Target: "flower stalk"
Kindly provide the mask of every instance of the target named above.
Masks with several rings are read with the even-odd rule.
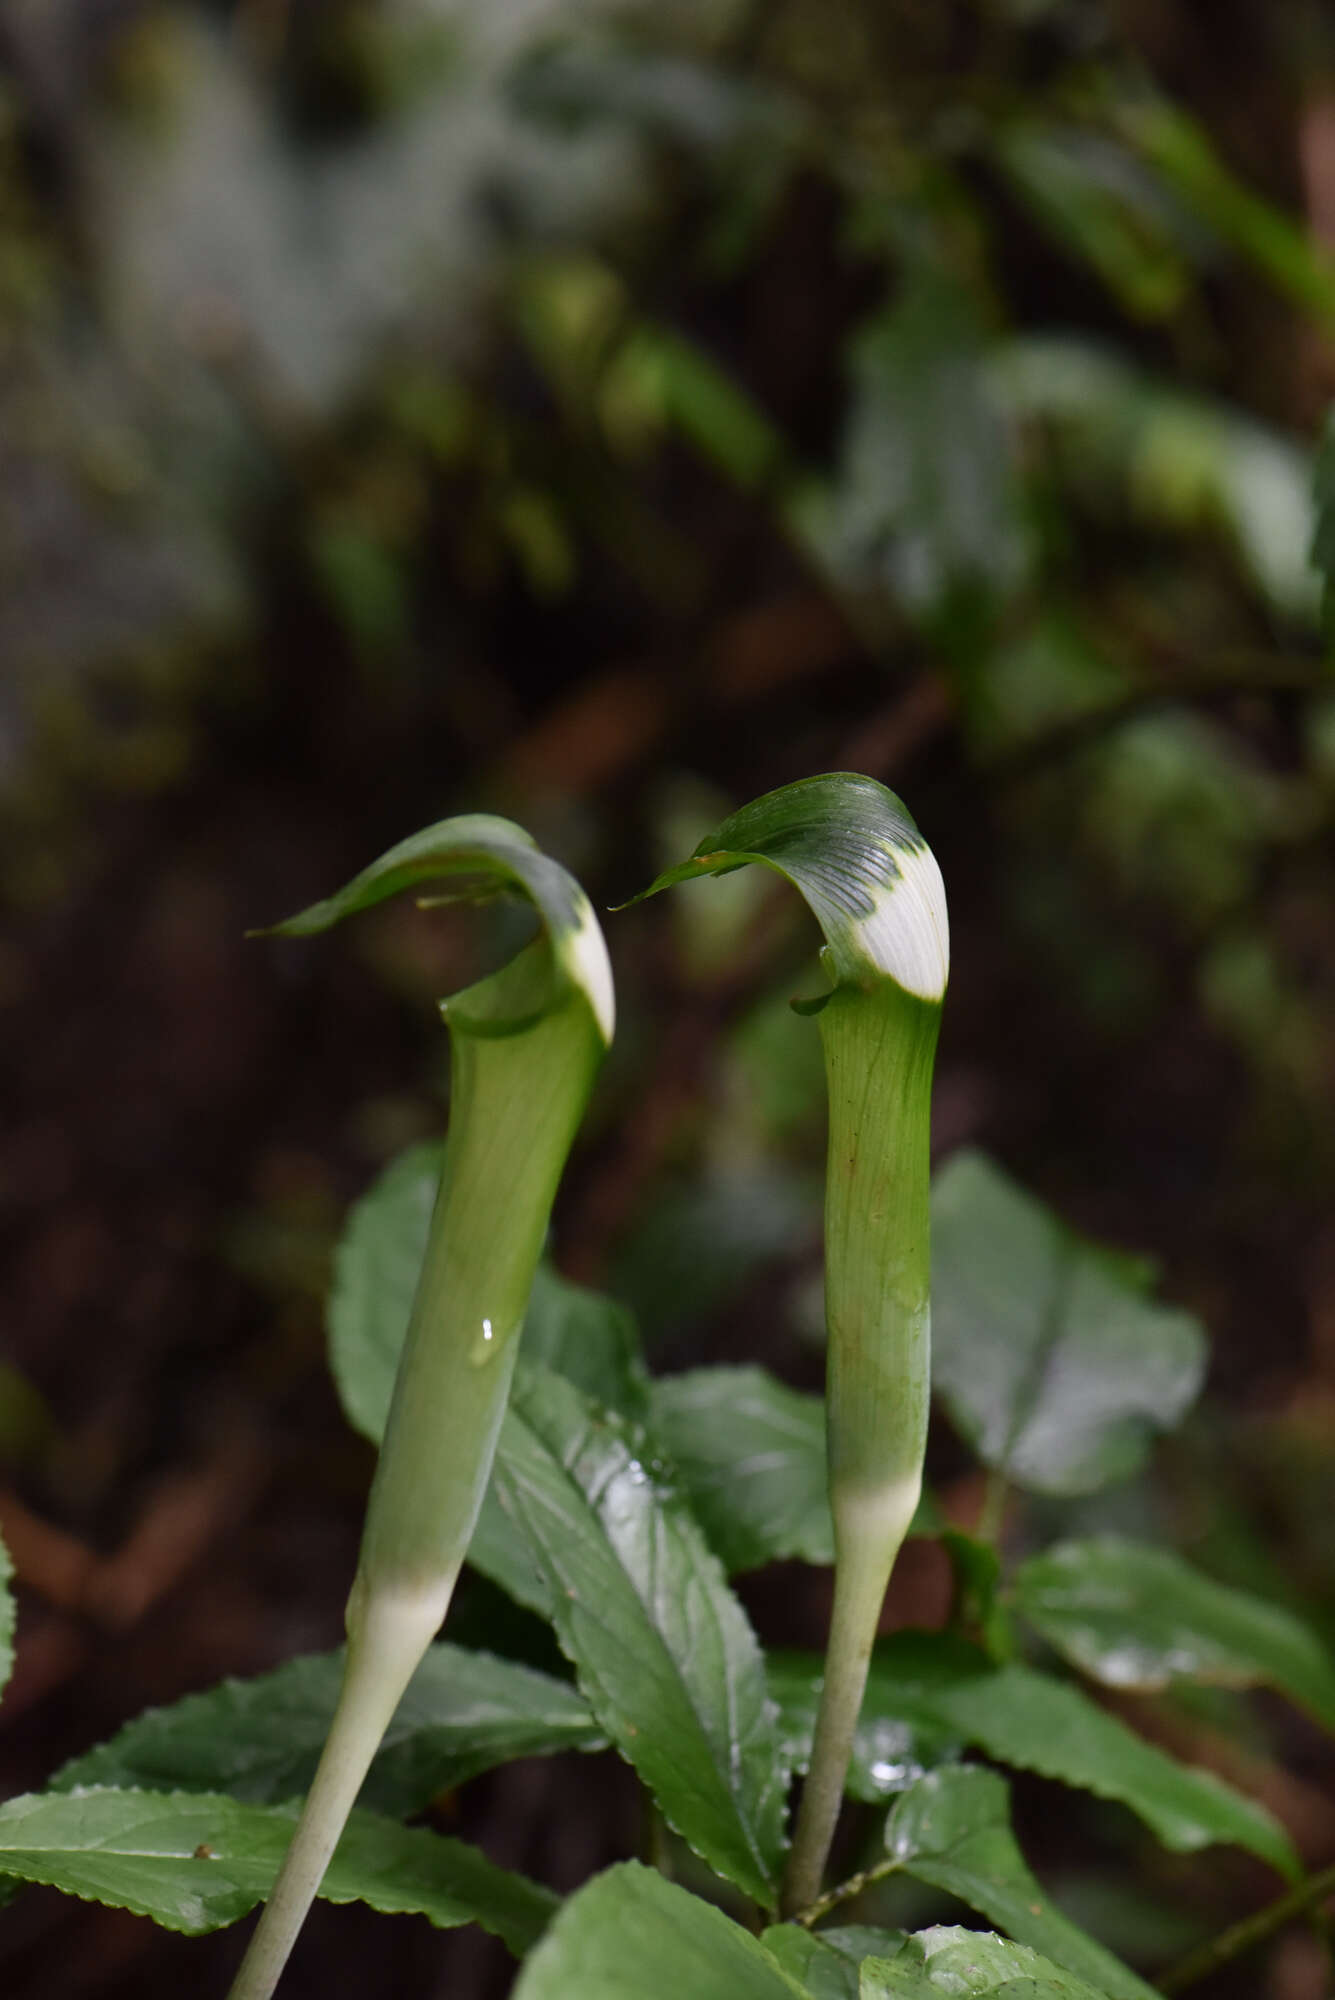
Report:
[[[837,1819],[888,1577],[920,1499],[930,1384],[929,1241],[930,1083],[950,957],[944,890],[934,858],[898,798],[868,777],[842,773],[808,779],[767,795],[733,815],[683,864],[657,879],[648,894],[683,880],[757,862],[783,875],[803,894],[824,931],[829,992],[798,1010],[818,1015],[827,1075],[829,1130],[825,1213],[829,1493],[834,1523],[835,1591],[816,1732],[783,1889],[784,1915],[800,1913],[818,1898]]]
[[[825,1214],[829,1490],[834,1527],[835,1589],[817,1726],[783,1891],[784,1914],[802,1910],[819,1895],[840,1805],[881,1609],[891,1572],[920,1499],[930,1391],[929,1229],[928,1207],[931,1082],[941,1007],[888,983],[884,990],[836,990],[819,1016],[830,1101]]]
[[[516,890],[535,905],[545,929],[509,966],[441,1004],[451,1035],[451,1109],[440,1186],[368,1507],[358,1567],[346,1609],[348,1643],[344,1678],[331,1730],[289,1850],[231,1991],[230,2000],[269,2000],[381,1739],[417,1666],[444,1619],[485,1492],[513,1373],[517,1344],[558,1181],[613,1026],[612,983],[601,931],[579,886],[509,821],[475,816],[441,823],[390,851],[338,895],[275,928],[286,936],[314,933],[398,891],[439,877],[466,876],[468,897]]]

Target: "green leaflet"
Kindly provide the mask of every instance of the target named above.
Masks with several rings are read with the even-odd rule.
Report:
[[[326,1308],[330,1366],[345,1415],[356,1430],[378,1445],[382,1437],[399,1359],[425,1255],[432,1214],[438,1193],[444,1148],[442,1141],[429,1141],[411,1147],[388,1163],[368,1190],[349,1209],[335,1254],[331,1289]]]
[[[500,1506],[522,1534],[550,1592],[553,1624],[597,1720],[653,1792],[668,1821],[714,1868],[762,1904],[770,1903],[782,1847],[786,1780],[761,1655],[748,1622],[688,1509],[663,1482],[645,1440],[624,1422],[592,1405],[562,1378],[534,1367],[519,1373],[495,1477]]]
[[[855,1733],[845,1787],[848,1796],[873,1805],[894,1798],[934,1768],[960,1760],[967,1747],[967,1735],[932,1710],[929,1701],[920,1701],[891,1684],[883,1685],[874,1662]],[[822,1666],[816,1655],[777,1653],[767,1655],[768,1685],[779,1707],[784,1754],[799,1774],[808,1768],[822,1684]]]
[[[969,2000],[972,1995],[998,1994],[1008,2000],[1106,2000],[1098,1990],[1028,1947],[992,1935],[953,1927],[938,1927],[913,1934],[892,1958],[863,1961],[858,2000],[929,2000],[932,1995],[949,1996],[949,2000]]]
[[[631,1302],[639,1322],[655,1346],[692,1327],[698,1327],[730,1302],[742,1301],[760,1269],[786,1253],[814,1221],[816,1205],[803,1178],[787,1167],[762,1157],[721,1161],[701,1174],[661,1184],[652,1203],[625,1234],[611,1269],[612,1288]],[[814,1044],[806,1023],[795,1019],[794,1026]]]
[[[814,1933],[792,1922],[767,1928],[760,1940],[790,1975],[797,1979],[812,2000],[859,2000],[859,1971],[864,1958],[889,1956],[904,1944],[904,1933],[855,1926]]]
[[[979,1152],[955,1154],[936,1176],[932,1193],[934,1384],[957,1427],[987,1463],[1018,1485],[1056,1494],[1077,1494],[1129,1476],[1139,1466],[1154,1430],[1173,1427],[1199,1391],[1205,1363],[1205,1336],[1189,1314],[1156,1305],[1145,1296],[1147,1273],[1135,1261],[1083,1241]]]
[[[251,1680],[227,1680],[217,1687],[136,1717],[109,1741],[66,1765],[50,1783],[53,1790],[109,1786],[227,1793],[242,1802],[276,1805],[308,1789],[336,1704],[345,1658],[341,1650],[296,1659]],[[424,1809],[437,1794],[509,1759],[569,1749],[596,1750],[607,1742],[577,1691],[569,1684],[509,1661],[443,1643],[430,1647],[394,1715],[359,1796],[362,1807],[401,1818]]]
[[[1116,2000],[1153,2000],[1153,1989],[1101,1945],[1055,1909],[1026,1865],[1010,1826],[1009,1788],[998,1774],[975,1766],[954,1766],[929,1773],[901,1797],[890,1814],[885,1833],[886,1852],[907,1873],[960,1899],[1020,1942],[1032,1946]]]
[[[824,1402],[820,1397],[795,1391],[759,1367],[699,1368],[656,1380],[651,1389],[651,1426],[688,1491],[693,1509],[730,1575],[793,1557],[821,1565],[833,1562],[833,1526],[828,1497]],[[924,1495],[909,1533],[936,1533],[935,1504]]]
[[[611,1297],[565,1279],[547,1263],[539,1264],[524,1326],[521,1357],[562,1375],[584,1394],[637,1422],[648,1418],[650,1389],[634,1316],[626,1306]]]
[[[25,1796],[0,1806],[0,1870],[30,1882],[48,1884],[78,1897],[125,1908],[175,1930],[197,1935],[237,1921],[267,1894],[293,1833],[295,1810],[247,1805],[221,1796],[98,1789],[75,1793]],[[333,1902],[363,1901],[386,1913],[422,1913],[441,1929],[475,1921],[502,1938],[517,1956],[532,1947],[558,1902],[548,1890],[497,1867],[467,1845],[363,1813],[351,1815],[319,1893]]]
[[[879,1644],[874,1655],[859,1725],[859,1741],[871,1747],[878,1724],[909,1725],[920,1755],[932,1756],[931,1737],[972,1745],[994,1759],[1124,1803],[1145,1822],[1167,1848],[1187,1852],[1228,1841],[1252,1851],[1290,1878],[1298,1868],[1291,1844],[1279,1823],[1264,1809],[1210,1773],[1177,1763],[1096,1705],[1078,1688],[1015,1662],[995,1668],[979,1650],[946,1634],[903,1632]],[[770,1682],[790,1731],[811,1712],[819,1664],[814,1655],[770,1655]]]
[[[687,1488],[705,1532],[730,1573],[753,1569],[773,1560],[794,1557],[823,1565],[833,1561],[833,1528],[827,1490],[824,1404],[821,1398],[793,1391],[758,1367],[701,1368],[655,1381],[652,1391],[652,1426]]]
[[[514,2000],[796,2000],[802,2000],[806,1990],[783,1969],[772,1953],[713,1906],[633,1861],[609,1869],[581,1888],[562,1908],[539,1948],[528,1959],[515,1986]]]
[[[1172,1553],[1112,1537],[1062,1543],[1023,1563],[1014,1577],[1014,1606],[1056,1650],[1087,1674],[1109,1686],[1153,1690],[1186,1680],[1242,1687],[1265,1683],[1279,1688],[1331,1730],[1335,1730],[1335,1662],[1312,1631],[1284,1608],[1211,1580]]]

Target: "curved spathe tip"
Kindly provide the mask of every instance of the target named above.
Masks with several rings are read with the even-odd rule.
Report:
[[[944,995],[949,973],[949,930],[944,885],[936,860],[901,800],[877,781],[860,773],[838,772],[814,776],[770,792],[738,810],[700,844],[690,860],[660,876],[645,895],[698,875],[722,873],[748,862],[760,863],[783,875],[803,895],[826,937],[829,967],[836,983],[867,988],[888,979],[915,997],[938,1004]]]
[[[389,849],[334,895],[257,935],[303,936],[317,933],[402,891],[417,891],[442,879],[463,885],[429,901],[478,900],[517,892],[533,905],[547,932],[553,968],[562,982],[581,995],[605,1044],[610,1044],[615,1024],[613,979],[605,942],[593,908],[577,881],[558,863],[541,851],[527,830],[494,815],[464,815],[432,825]],[[458,1023],[464,1017],[456,1011],[449,1016]]]

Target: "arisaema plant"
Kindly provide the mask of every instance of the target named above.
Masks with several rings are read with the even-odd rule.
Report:
[[[929,1400],[929,1150],[931,1081],[949,961],[946,903],[939,866],[898,797],[869,777],[840,773],[811,778],[770,793],[737,812],[698,845],[693,857],[659,877],[647,895],[697,876],[722,874],[754,861],[781,874],[801,892],[821,926],[829,991],[798,1007],[819,1017],[830,1104],[826,1198],[827,1436],[836,1561],[834,1601],[817,1729],[784,1889],[785,1908],[797,1911],[816,1899],[838,1812],[881,1606],[893,1565],[920,1497]]]
[[[453,820],[397,847],[338,896],[281,928],[310,933],[394,892],[435,883],[467,896],[514,890],[535,908],[539,934],[507,967],[448,1002],[454,1090],[446,1152],[414,1147],[357,1203],[337,1262],[331,1359],[351,1417],[383,1446],[348,1614],[348,1647],[148,1713],[56,1775],[47,1791],[0,1804],[0,1875],[124,1905],[191,1933],[237,1921],[273,1886],[233,2000],[270,1995],[312,1894],[488,1928],[521,1960],[514,2000],[828,2000],[828,1995],[1023,1992],[1037,2000],[1154,2000],[1154,1987],[1056,1906],[1012,1829],[1007,1780],[971,1755],[1124,1805],[1163,1846],[1183,1856],[1228,1841],[1286,1880],[1266,1912],[1160,1976],[1175,1991],[1330,1892],[1328,1875],[1304,1882],[1290,1837],[1260,1803],[1148,1743],[1079,1685],[1078,1675],[1119,1688],[1266,1683],[1335,1728],[1335,1662],[1298,1618],[1204,1577],[1167,1552],[1101,1537],[1030,1554],[1000,1583],[1007,1550],[950,1531],[960,1588],[948,1630],[900,1632],[873,1646],[884,1590],[920,1495],[928,1395],[928,1127],[932,1069],[949,959],[937,866],[898,799],[867,777],[837,773],[791,785],[736,812],[653,887],[758,863],[796,885],[823,929],[826,991],[798,1005],[823,1041],[830,1113],[825,1211],[828,1399],[803,1396],[753,1364],[650,1378],[625,1308],[535,1266],[558,1177],[611,1028],[611,987],[600,933],[576,884],[506,821]],[[1153,1430],[1175,1424],[1199,1387],[1205,1342],[1190,1317],[1151,1302],[1143,1267],[1082,1240],[980,1155],[958,1154],[935,1187],[938,1387],[961,1441],[1021,1497],[1091,1492],[1141,1465]],[[618,1860],[561,1902],[552,1891],[415,1819],[480,1772],[519,1756],[614,1750],[640,1779],[657,1870]],[[832,1559],[836,1579],[827,1656],[764,1650],[728,1575],[769,1562]],[[473,1567],[549,1626],[569,1674],[447,1642],[430,1647],[466,1551]],[[1005,1933],[877,1928],[876,1885],[899,1874],[950,1894]],[[855,1875],[827,1883],[826,1860],[842,1798],[889,1814]],[[791,1848],[786,1838],[790,1779],[807,1772]],[[1025,1628],[1050,1649],[1043,1667],[1024,1659]],[[0,1576],[0,1679],[10,1652]],[[294,1838],[290,1800],[311,1785]]]
[[[294,1837],[232,1990],[232,2000],[265,2000],[275,1986],[390,1718],[445,1615],[480,1510],[508,1397],[517,1343],[559,1178],[615,1021],[612,980],[602,933],[583,890],[519,828],[504,819],[478,815],[444,821],[393,847],[336,895],[274,928],[285,936],[314,934],[401,891],[445,878],[453,895],[473,899],[514,891],[533,905],[541,922],[538,936],[501,970],[440,1004],[452,1038],[450,1119],[440,1184],[367,1512],[358,1568],[348,1601],[346,1668],[332,1727]]]

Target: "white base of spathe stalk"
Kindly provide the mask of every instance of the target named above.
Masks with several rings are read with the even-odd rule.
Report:
[[[330,1732],[291,1843],[227,2000],[270,2000],[393,1713],[445,1615],[455,1580],[453,1575],[444,1587],[439,1580],[419,1592],[381,1590],[359,1599],[357,1584],[349,1607],[349,1642],[344,1677]]]
[[[881,1611],[891,1572],[920,1497],[920,1474],[881,1494],[835,1498],[837,1552],[834,1596],[821,1695],[810,1762],[782,1890],[781,1907],[783,1917],[794,1918],[817,1901],[840,1809]]]

